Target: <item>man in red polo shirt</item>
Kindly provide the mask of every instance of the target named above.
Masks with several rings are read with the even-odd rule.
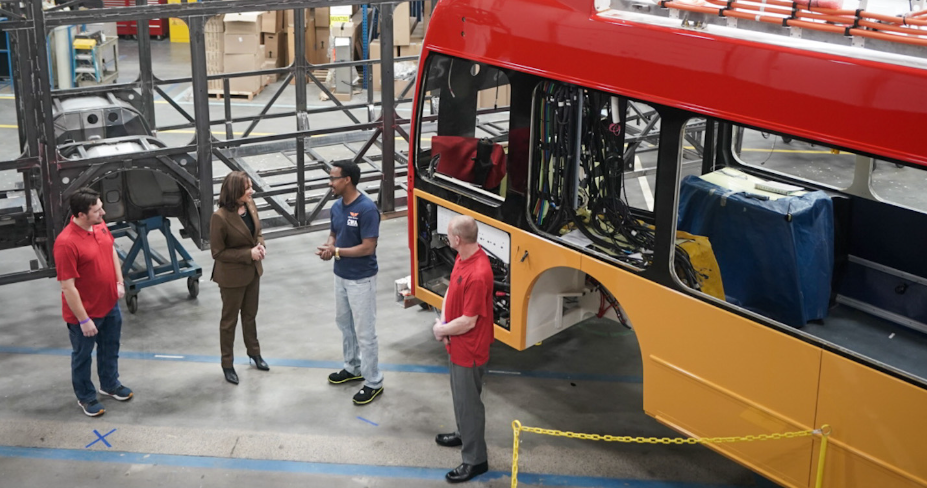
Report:
[[[62,290],[62,313],[68,328],[72,346],[71,365],[72,384],[80,406],[85,414],[92,417],[102,415],[105,411],[97,399],[97,393],[91,378],[92,353],[95,343],[97,347],[98,373],[101,384],[100,393],[124,402],[132,398],[133,392],[118,381],[118,358],[122,320],[117,302],[125,293],[121,268],[114,246],[114,239],[103,220],[104,212],[99,192],[86,187],[78,190],[70,197],[71,221],[58,236],[54,245],[54,254],[58,280]]]
[[[448,224],[448,240],[452,249],[458,253],[442,309],[442,317],[434,323],[433,330],[436,339],[443,341],[450,356],[450,380],[457,427],[457,432],[436,435],[436,443],[446,447],[462,446],[462,464],[446,474],[447,481],[453,483],[464,482],[488,471],[487,452],[485,440],[485,409],[480,397],[491,345],[494,339],[492,294],[493,290],[493,276],[488,257],[477,242],[478,228],[476,221],[468,216],[455,216]]]

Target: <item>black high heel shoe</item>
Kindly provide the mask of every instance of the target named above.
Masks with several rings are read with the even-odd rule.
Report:
[[[264,361],[260,355],[255,356],[249,356],[250,360],[254,361],[255,366],[258,370],[265,371],[269,371],[269,365]]]
[[[237,385],[239,384],[239,379],[236,372],[235,372],[234,368],[222,368],[224,373],[225,379],[230,383]]]

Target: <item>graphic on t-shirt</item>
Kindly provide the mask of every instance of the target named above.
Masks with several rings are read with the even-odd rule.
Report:
[[[347,226],[353,227],[357,227],[358,223],[357,219],[359,214],[358,212],[349,212],[349,215],[347,219]]]

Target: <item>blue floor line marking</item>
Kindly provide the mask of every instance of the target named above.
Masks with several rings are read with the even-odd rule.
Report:
[[[0,457],[14,458],[152,465],[179,467],[327,475],[336,476],[362,476],[382,478],[417,479],[443,481],[448,468],[444,469],[413,467],[340,464],[292,461],[227,458],[204,456],[172,455],[109,451],[90,451],[66,449],[0,446]],[[554,475],[519,473],[519,483],[527,485],[554,486],[584,488],[737,488],[736,485],[629,479],[603,478],[588,476]],[[475,483],[507,478],[512,474],[508,471],[491,471],[474,479]]]
[[[490,376],[517,376],[530,378],[579,381],[589,381],[623,383],[642,383],[642,376],[632,376],[568,373],[541,371],[517,371],[492,369],[487,372]],[[149,353],[130,351],[120,351],[120,359],[191,362],[220,364],[220,357],[207,355],[180,355],[160,353]],[[283,359],[272,359],[264,358],[270,366],[276,366],[317,369],[341,369],[344,365],[342,361]],[[379,369],[392,372],[435,374],[448,375],[448,368],[443,366],[380,363]],[[0,353],[66,356],[71,356],[71,350],[63,349],[11,346],[0,345]],[[246,365],[250,362],[245,358],[238,358],[234,364]]]
[[[357,417],[358,419],[370,424],[374,426],[378,426],[378,424],[365,418],[358,416]]]

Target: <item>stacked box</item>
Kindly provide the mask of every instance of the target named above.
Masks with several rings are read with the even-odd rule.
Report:
[[[206,50],[206,67],[207,75],[214,75],[224,73],[224,32],[225,28],[223,15],[218,15],[208,19],[204,29],[205,33],[204,37]],[[213,91],[215,90],[222,91],[222,84],[221,80],[208,81],[208,90]]]
[[[262,70],[273,69],[277,67],[277,58],[264,58],[264,61],[261,67]],[[263,76],[263,83],[265,86],[277,81],[277,74],[269,74]]]
[[[276,33],[282,31],[284,28],[284,15],[283,11],[269,11],[261,13],[261,25],[260,29],[262,33]]]
[[[266,58],[268,59],[272,59],[276,62],[273,67],[283,67],[288,58],[287,53],[287,32],[278,32],[273,34],[265,33],[263,35],[263,45],[265,46]]]
[[[407,46],[411,41],[411,19],[410,6],[409,2],[404,2],[397,5],[394,10],[393,19],[393,42],[394,46]]]
[[[223,59],[224,68],[226,73],[260,70],[264,62],[264,47],[261,43],[262,12],[247,12],[247,13],[227,14],[224,19],[225,28],[224,37],[224,45],[225,53]],[[264,85],[264,77],[260,76],[230,78],[230,92],[238,94],[259,92]],[[220,84],[219,91],[223,90]]]
[[[313,17],[307,15],[306,23],[305,46],[305,50],[308,58],[311,58],[311,54],[315,44],[315,23]],[[287,29],[285,37],[286,46],[285,50],[287,55],[288,65],[294,62],[296,52],[295,45],[295,27],[291,24]]]

